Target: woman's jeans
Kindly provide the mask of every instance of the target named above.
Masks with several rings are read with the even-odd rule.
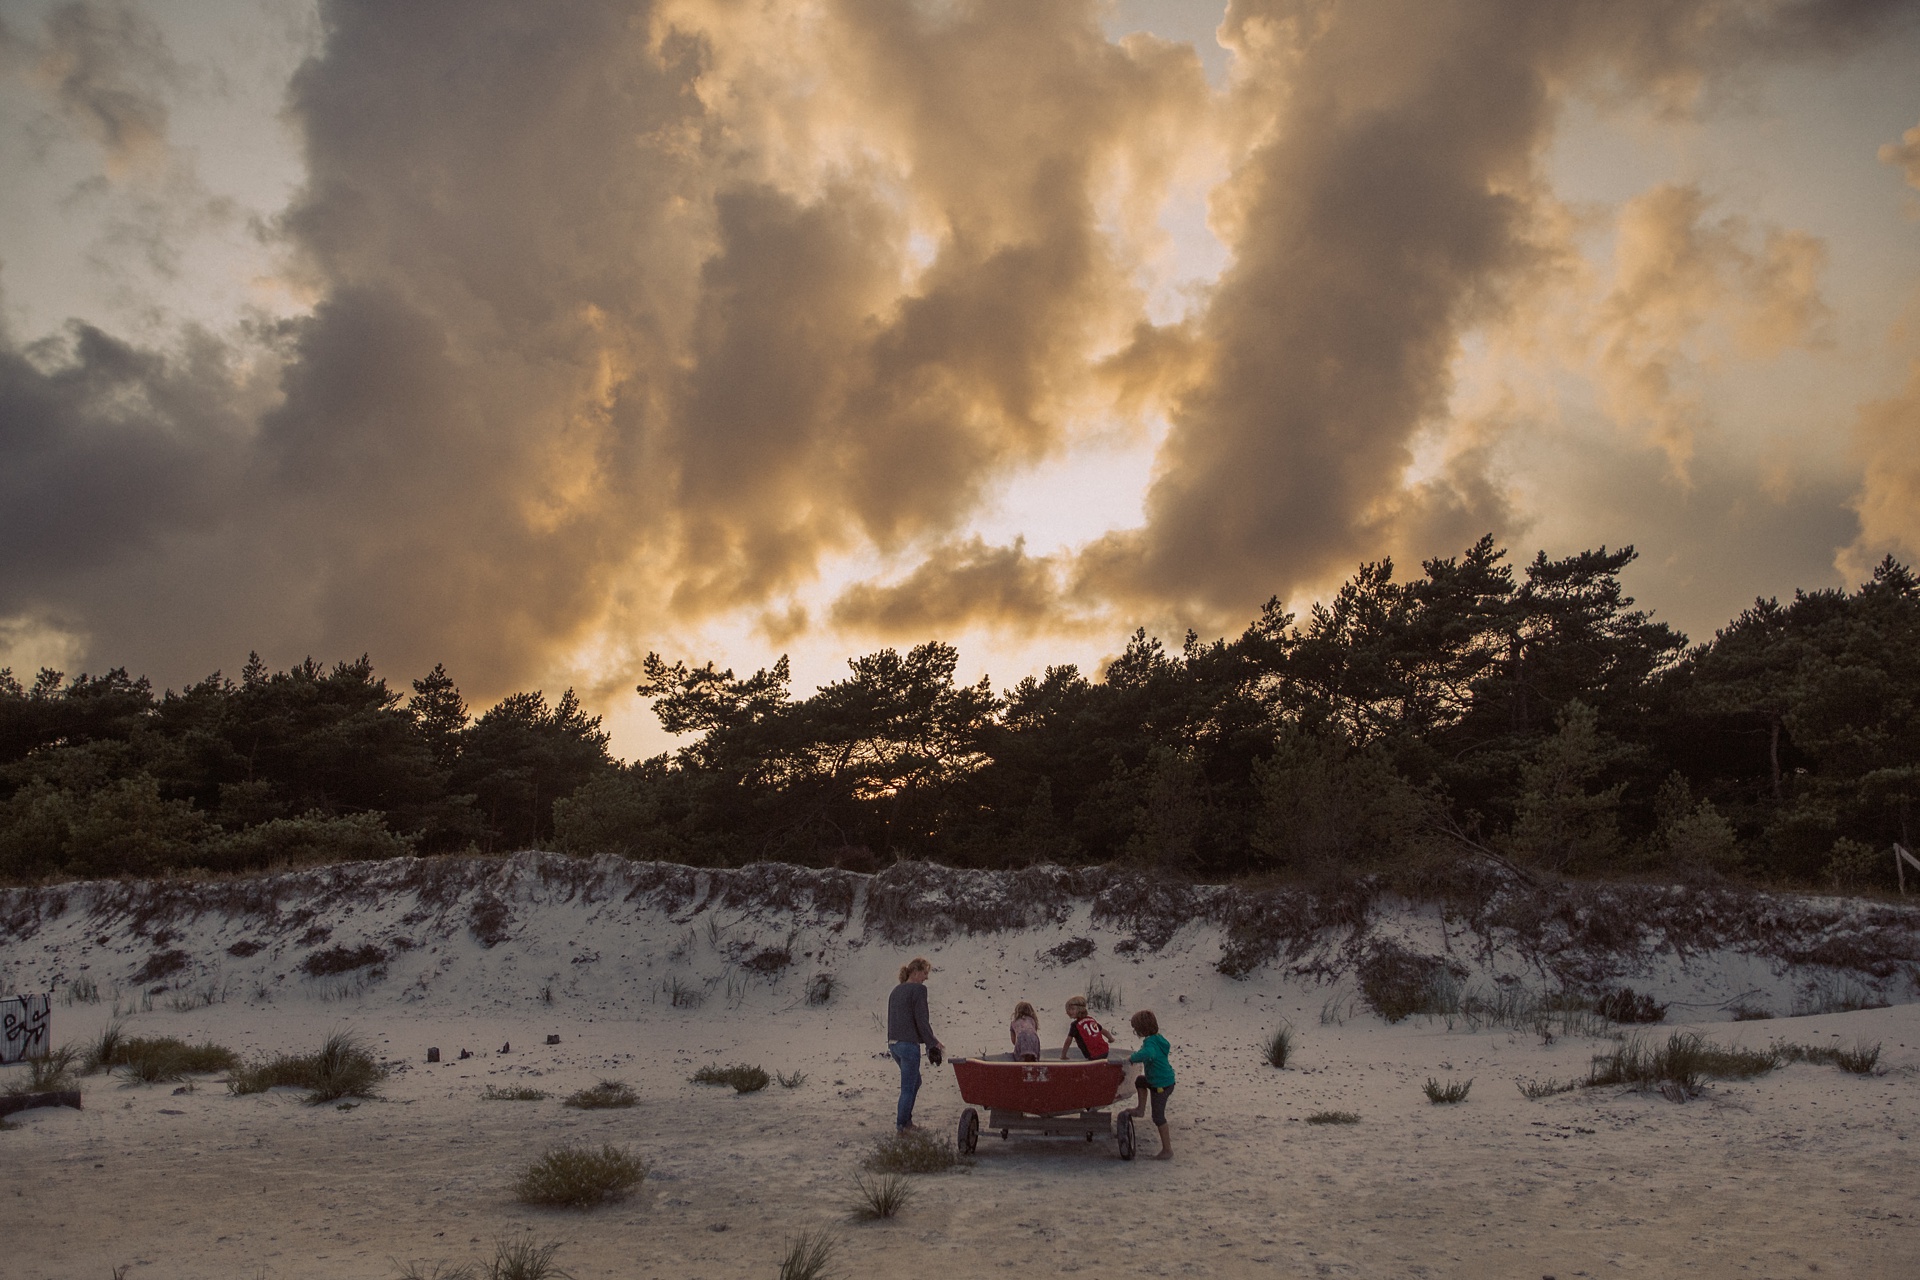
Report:
[[[898,1064],[901,1072],[901,1088],[897,1110],[896,1125],[902,1129],[912,1123],[914,1105],[921,1082],[921,1057],[922,1047],[919,1043],[893,1042],[889,1044],[889,1052]]]

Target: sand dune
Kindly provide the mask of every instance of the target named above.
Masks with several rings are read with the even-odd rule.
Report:
[[[1239,978],[1220,971],[1248,938],[1210,898],[1146,937],[1087,895],[960,875],[901,883],[772,868],[730,876],[530,855],[509,862],[341,868],[260,882],[15,891],[1,899],[0,977],[23,991],[94,978],[101,1003],[55,1003],[54,1039],[84,1041],[107,1024],[116,987],[129,1033],[212,1039],[247,1054],[310,1050],[331,1031],[351,1028],[393,1067],[377,1101],[309,1108],[291,1091],[236,1097],[212,1079],[188,1093],[89,1077],[85,1110],[23,1111],[0,1142],[9,1159],[7,1275],[61,1277],[393,1277],[404,1262],[464,1262],[523,1232],[562,1244],[554,1260],[578,1277],[774,1276],[786,1235],[823,1226],[839,1235],[843,1274],[1317,1276],[1903,1276],[1920,1256],[1920,1169],[1915,1150],[1920,1028],[1910,965],[1912,914],[1796,901],[1776,902],[1775,938],[1684,953],[1655,938],[1579,959],[1673,1002],[1668,1021],[1730,1044],[1881,1042],[1876,1076],[1801,1063],[1676,1104],[1657,1095],[1591,1087],[1529,1102],[1514,1081],[1579,1076],[1606,1040],[1416,1016],[1389,1026],[1358,999],[1357,958],[1384,944],[1458,960],[1468,989],[1558,981],[1542,955],[1429,909],[1378,901],[1361,923],[1292,935]],[[897,1220],[864,1226],[848,1219],[854,1170],[891,1123],[896,1078],[878,1020],[898,962],[919,951],[940,966],[930,986],[936,1027],[955,1052],[1000,1051],[1012,1001],[1034,999],[1051,1031],[1070,991],[1114,987],[1117,1012],[1152,1006],[1176,1049],[1175,1160],[1121,1162],[1109,1144],[987,1135],[970,1169],[916,1179],[920,1195]],[[589,1213],[532,1209],[512,1199],[512,1175],[533,1153],[578,1138],[632,1146],[651,1170],[638,1196]],[[697,1066],[738,1061],[807,1076],[800,1086],[745,1095],[688,1082]],[[557,1097],[608,1076],[629,1082],[642,1101],[626,1111],[572,1111]],[[1812,1003],[1887,998],[1892,1007],[1735,1023],[1729,1008]],[[950,1071],[930,1069],[919,1118],[945,1130],[961,1108]],[[1804,961],[1841,937],[1875,942],[1886,961],[1852,969]],[[305,976],[308,958],[369,947],[386,958],[342,973]],[[1263,1063],[1258,1042],[1283,1021],[1295,1029],[1295,1058],[1284,1072]],[[963,929],[945,893],[1011,915],[1015,927]],[[1465,1103],[1430,1106],[1420,1087],[1429,1076],[1475,1082]],[[547,1102],[482,1102],[487,1085],[543,1087]],[[1330,1108],[1359,1114],[1352,1126],[1308,1126],[1305,1117]]]

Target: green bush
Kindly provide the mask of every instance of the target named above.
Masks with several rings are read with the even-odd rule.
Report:
[[[371,812],[332,817],[315,809],[297,818],[272,820],[207,839],[198,856],[198,864],[219,872],[258,870],[276,866],[294,867],[407,856],[413,852],[413,839],[392,833],[381,814]]]
[[[761,1067],[741,1064],[725,1067],[712,1065],[699,1068],[691,1078],[694,1083],[732,1086],[738,1093],[756,1092],[765,1088],[774,1079]]]
[[[647,1173],[643,1164],[626,1150],[606,1144],[597,1150],[589,1146],[554,1147],[522,1169],[516,1183],[516,1197],[524,1203],[587,1209],[625,1196],[641,1183]]]

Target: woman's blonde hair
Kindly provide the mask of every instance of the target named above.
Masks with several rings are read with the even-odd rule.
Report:
[[[1030,1002],[1022,1000],[1017,1002],[1013,1014],[1013,1019],[1029,1018],[1037,1021],[1037,1012]]]
[[[908,982],[914,974],[920,972],[930,973],[933,967],[930,961],[924,957],[915,957],[899,969],[899,982]]]

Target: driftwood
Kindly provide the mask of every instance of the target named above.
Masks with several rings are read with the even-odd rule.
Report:
[[[82,1110],[81,1094],[79,1090],[65,1090],[4,1096],[0,1096],[0,1118],[19,1111],[42,1107],[64,1106]]]

